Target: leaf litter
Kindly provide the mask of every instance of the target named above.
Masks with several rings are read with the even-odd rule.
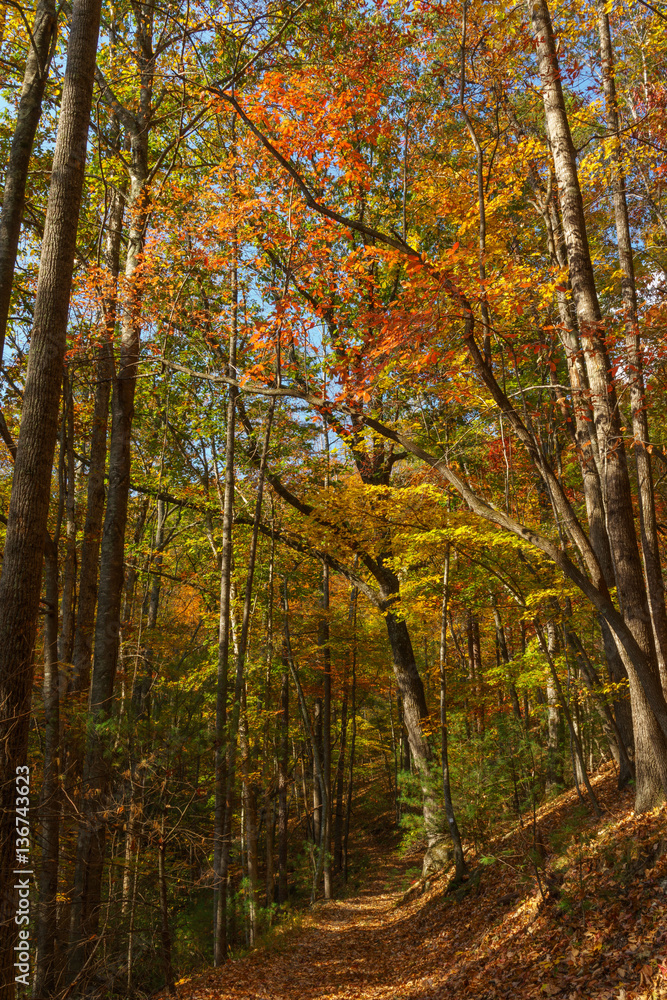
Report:
[[[451,886],[451,871],[404,889],[416,857],[400,856],[377,837],[366,848],[367,872],[374,873],[357,896],[315,905],[296,925],[277,929],[269,944],[177,985],[180,1000],[439,1000],[469,997],[480,1000],[557,997],[569,1000],[649,1000],[667,997],[667,830],[665,805],[637,816],[632,809],[633,793],[617,791],[614,767],[610,763],[593,776],[593,786],[605,812],[599,821],[583,809],[574,790],[566,791],[508,833],[501,834],[478,855],[468,853],[469,876],[461,886]]]

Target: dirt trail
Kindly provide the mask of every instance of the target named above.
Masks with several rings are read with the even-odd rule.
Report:
[[[269,946],[178,986],[180,1000],[424,1000],[523,1000],[527,998],[560,997],[569,1000],[650,1000],[667,996],[667,835],[665,807],[637,818],[632,811],[630,794],[616,792],[610,769],[595,778],[596,792],[607,808],[601,822],[582,816],[574,793],[566,793],[538,814],[542,843],[559,843],[542,872],[557,864],[563,874],[551,898],[531,875],[525,829],[499,839],[493,846],[497,861],[475,868],[465,895],[458,899],[445,893],[446,875],[432,882],[423,894],[401,901],[418,859],[399,858],[387,848],[368,847],[374,875],[353,898],[318,905],[306,913],[300,927],[278,931]],[[567,845],[558,840],[564,829],[574,830]]]
[[[354,999],[377,1000],[390,997],[424,998],[436,995],[420,990],[414,991],[408,975],[408,957],[414,959],[412,933],[407,930],[408,913],[397,905],[409,880],[406,872],[416,866],[415,858],[401,859],[391,854],[381,860],[374,851],[374,862],[380,862],[374,879],[355,897],[319,904],[306,914],[299,928],[288,930],[267,949],[260,948],[251,954],[188,984],[179,984],[179,994],[185,998],[210,996],[220,1000],[348,1000]]]

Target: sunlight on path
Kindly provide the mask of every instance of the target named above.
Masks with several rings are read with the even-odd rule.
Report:
[[[563,896],[576,903],[582,893],[592,902],[582,918],[583,907],[559,908],[558,897],[545,901],[534,878],[496,863],[473,874],[463,897],[446,896],[447,873],[442,873],[423,894],[404,901],[402,897],[417,872],[417,858],[396,857],[386,845],[364,844],[363,887],[354,898],[316,904],[298,926],[279,928],[266,944],[245,957],[178,985],[180,1000],[464,1000],[541,1000],[554,997],[570,1000],[667,1000],[667,924],[664,919],[667,896],[667,851],[642,876],[623,881],[622,860],[631,846],[635,857],[648,856],[665,832],[664,808],[637,817],[631,807],[631,794],[616,791],[613,769],[607,768],[594,778],[596,792],[606,809],[602,819],[576,814],[578,837],[564,861]],[[548,843],[549,834],[570,823],[578,805],[575,791],[568,791],[539,810],[536,817]],[[524,831],[517,829],[498,835],[497,849],[519,861],[525,854]],[[617,863],[609,864],[610,845],[618,849]]]
[[[418,930],[410,921],[407,907],[396,907],[408,879],[406,875],[407,862],[391,858],[378,874],[376,881],[355,898],[318,904],[306,918],[300,931],[291,935],[275,949],[260,950],[208,976],[207,980],[183,984],[181,990],[184,998],[209,997],[218,1000],[349,1000],[375,1000],[399,996],[407,1000],[426,1000],[443,994],[432,991],[436,984],[431,976],[420,975],[415,965],[420,962],[420,949],[415,935]]]

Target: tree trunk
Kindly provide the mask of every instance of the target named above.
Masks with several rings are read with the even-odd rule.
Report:
[[[505,633],[497,606],[497,601],[492,594],[491,599],[497,643],[501,661],[508,667],[511,661]],[[520,722],[522,718],[518,693],[515,685],[511,679],[508,679],[508,688],[510,695],[514,716]]]
[[[256,791],[251,776],[250,746],[248,732],[246,696],[244,689],[242,710],[239,726],[239,738],[242,761],[242,790],[247,849],[248,879],[248,895],[249,945],[254,948],[258,933],[258,851]]]
[[[287,871],[288,849],[288,795],[289,731],[289,679],[287,653],[284,642],[282,655],[283,669],[281,688],[281,709],[279,717],[278,781],[278,836],[279,902],[282,907],[286,905],[288,898],[288,880]]]
[[[165,524],[168,512],[167,503],[159,497],[156,506],[156,525],[152,548],[153,553],[152,578],[148,600],[148,612],[144,633],[145,643],[138,658],[142,666],[140,670],[135,670],[132,693],[132,715],[135,720],[150,718],[151,704],[151,694],[154,681],[154,652],[152,644],[157,623],[162,584],[161,568],[165,546],[168,541],[165,530]]]
[[[553,680],[549,679],[546,687],[547,709],[547,770],[546,783],[547,793],[555,793],[562,785],[562,776],[559,772],[559,732],[560,724],[557,692]]]
[[[450,548],[448,543],[446,550],[443,577],[443,595],[441,617],[439,666],[440,670],[440,715],[441,737],[441,765],[446,817],[452,841],[455,865],[455,879],[460,880],[465,873],[466,867],[461,838],[454,810],[451,789],[448,746],[447,698],[446,675],[447,643],[447,617],[449,593],[450,559]]]
[[[433,754],[424,734],[421,722],[429,717],[423,687],[417,668],[412,645],[405,620],[388,611],[385,617],[393,658],[395,675],[402,699],[404,720],[408,736],[413,761],[419,777],[423,798],[423,812],[427,845],[423,865],[424,878],[432,871],[447,864],[447,839],[444,829],[442,808],[437,794],[433,771]]]
[[[602,62],[602,74],[607,120],[614,143],[612,161],[614,210],[625,317],[627,374],[630,384],[630,398],[638,488],[638,503],[642,548],[650,611],[663,690],[667,697],[667,616],[656,517],[654,488],[649,447],[650,442],[643,370],[643,361],[638,322],[636,287],[631,237],[627,205],[626,184],[620,133],[620,124],[614,76],[614,58],[609,20],[604,4],[598,1],[598,21]]]
[[[320,619],[319,645],[323,659],[323,680],[322,751],[327,808],[323,816],[323,849],[324,853],[323,872],[324,899],[328,900],[332,898],[331,874],[331,834],[332,830],[331,815],[332,810],[331,781],[331,659],[329,619],[330,600],[329,569],[325,563],[322,570],[322,615]],[[327,440],[327,456],[328,454],[328,436],[325,428],[325,436]]]
[[[350,749],[346,803],[345,828],[343,846],[343,872],[345,884],[347,883],[348,875],[349,851],[349,838],[351,822],[353,796],[357,722],[356,701],[356,677],[357,655],[356,626],[357,600],[357,593],[354,589],[352,597],[352,624],[353,628],[352,655],[351,702],[351,730]]]
[[[13,279],[21,228],[30,160],[42,108],[42,102],[55,42],[57,23],[56,5],[54,0],[39,0],[32,28],[15,128],[6,169],[3,202],[0,214],[0,365],[3,357],[5,337],[10,310]]]
[[[546,692],[548,733],[547,738],[547,791],[553,791],[563,785],[563,776],[559,750],[560,720],[558,693],[552,676],[547,682]],[[558,635],[555,623],[549,619],[546,624],[548,651],[552,660],[558,654]]]
[[[275,863],[274,859],[276,815],[275,801],[270,786],[266,790],[264,798],[264,810],[266,827],[265,842],[265,903],[269,916],[269,925],[273,924],[273,907],[275,900]]]
[[[340,731],[340,748],[337,765],[336,776],[336,805],[333,829],[333,856],[334,868],[338,873],[343,871],[343,836],[344,814],[343,810],[345,777],[345,758],[347,741],[349,684],[347,660],[346,660],[341,710]]]
[[[481,736],[484,731],[484,708],[481,693],[481,656],[479,626],[479,621],[476,615],[469,611],[467,617],[468,667],[468,677],[470,688],[474,701],[473,713],[475,720],[476,733]]]
[[[600,471],[600,453],[590,401],[590,390],[578,332],[576,311],[564,290],[557,290],[557,299],[561,323],[561,335],[566,357],[573,400],[574,426],[571,431],[577,452],[582,478],[591,545],[596,556],[607,587],[611,591],[615,585],[614,569],[608,534]],[[550,252],[554,263],[564,269],[568,263],[564,236],[554,198],[547,193],[543,214],[547,230]],[[628,675],[612,631],[604,618],[600,614],[599,619],[610,676],[617,686],[628,680]],[[617,688],[618,692],[615,698],[615,712],[618,726],[626,748],[632,751],[634,747],[631,710],[628,696]],[[619,782],[622,786],[634,775],[621,767]]]
[[[318,752],[313,751],[312,790],[313,800],[313,840],[316,847],[320,843],[322,832],[323,795],[322,782],[319,776],[321,767],[323,773],[322,718],[322,702],[321,698],[316,698],[313,707],[313,742]]]
[[[60,728],[59,705],[60,693],[58,651],[58,530],[52,543],[47,545],[45,576],[45,599],[47,607],[44,629],[44,705],[45,717],[44,740],[44,773],[41,798],[41,863],[39,881],[39,899],[36,940],[34,997],[48,996],[52,991],[54,984],[57,925],[57,904],[60,816],[59,752],[60,748]]]
[[[600,807],[588,777],[581,741],[567,704],[548,643],[545,639],[540,624],[535,620],[534,624],[540,647],[547,661],[554,684],[567,722],[575,753],[575,772],[578,764],[595,813],[597,817],[601,816]]]
[[[81,547],[78,602],[72,659],[73,663],[72,692],[87,692],[89,686],[97,591],[97,576],[105,501],[104,475],[105,471],[109,403],[114,372],[113,347],[117,309],[117,286],[120,269],[120,253],[124,205],[122,193],[114,188],[111,196],[108,227],[105,243],[104,259],[109,272],[109,292],[103,301],[104,313],[104,340],[97,350],[95,391],[90,443],[90,459],[88,475],[86,516]]]
[[[213,925],[214,947],[214,965],[219,966],[227,958],[228,944],[226,939],[227,871],[223,869],[226,854],[224,840],[226,824],[225,815],[225,800],[227,783],[228,729],[227,711],[231,616],[230,612],[234,489],[235,435],[237,390],[230,386],[227,409],[221,564],[220,569],[220,603],[216,706],[215,771],[214,858],[214,916]],[[232,270],[232,314],[227,371],[231,377],[235,377],[238,317],[238,279],[235,258]]]
[[[554,162],[573,297],[581,334],[600,455],[600,466],[610,547],[613,558],[618,595],[624,619],[646,661],[645,670],[651,674],[641,681],[632,662],[626,663],[629,675],[635,737],[636,791],[636,810],[650,809],[667,791],[667,740],[649,704],[645,690],[648,681],[657,698],[655,710],[664,713],[666,706],[660,690],[660,678],[651,618],[635,530],[633,505],[617,399],[605,342],[590,253],[574,149],[560,79],[557,52],[547,0],[534,0],[529,8],[537,41],[536,48],[544,102],[546,130]]]
[[[74,441],[73,388],[66,368],[63,378],[63,391],[65,460],[61,464],[61,488],[65,497],[65,553],[61,607],[61,630],[58,643],[58,658],[63,667],[71,662],[73,643],[76,594],[76,564],[77,560],[76,537]]]
[[[141,846],[141,842],[138,838],[134,855],[134,864],[130,871],[130,877],[131,887],[128,895],[129,901],[129,919],[127,935],[127,974],[126,983],[128,996],[132,996],[132,979],[134,960],[134,942],[137,906],[138,876],[139,861]]]
[[[227,726],[225,705],[225,730],[227,737],[226,743],[224,819],[220,849],[220,875],[225,881],[228,873],[236,760],[236,750],[244,682],[245,661],[248,645],[253,589],[266,468],[275,408],[275,396],[269,404],[259,470],[258,487],[252,529],[250,552],[248,558],[241,630],[236,656],[236,670],[231,724]],[[226,953],[219,950],[218,963],[224,960]],[[231,335],[236,343],[236,328]],[[232,437],[230,445],[233,454],[234,441]],[[230,625],[234,622],[230,613],[229,618]],[[227,512],[227,503],[225,503],[225,515]]]
[[[323,765],[321,752],[317,742],[300,680],[294,661],[291,648],[289,624],[289,610],[287,594],[287,578],[284,582],[283,611],[286,656],[288,664],[296,690],[305,732],[312,750],[314,770],[314,784],[319,783],[323,800],[323,808],[327,809],[326,796],[326,788],[323,778]],[[323,864],[323,856],[322,843],[320,839],[320,848],[313,876],[311,902],[315,901],[317,890],[322,872]]]
[[[16,935],[13,869],[15,865],[13,801],[17,766],[25,766],[33,673],[33,650],[40,597],[44,544],[50,496],[53,458],[57,434],[60,390],[76,239],[82,191],[100,16],[100,0],[78,0],[73,9],[61,106],[53,162],[34,313],[20,432],[14,471],[0,587],[0,886],[0,1000],[12,1000],[15,990],[13,960]]]
[[[275,755],[275,739],[270,717],[271,707],[271,688],[273,664],[274,594],[275,548],[275,536],[271,536],[267,588],[266,657],[266,665],[264,706],[266,714],[264,729],[264,748],[262,769],[265,787],[264,806],[266,821],[266,839],[265,864],[266,906],[268,910],[270,925],[273,921],[273,906],[276,900],[275,885],[275,839],[276,817],[275,787],[271,778],[271,770],[275,762],[275,766],[279,771],[279,763]]]

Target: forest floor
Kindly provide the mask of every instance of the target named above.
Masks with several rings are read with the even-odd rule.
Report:
[[[605,812],[599,820],[580,804],[575,790],[568,791],[523,820],[523,825],[496,837],[480,854],[468,853],[470,877],[458,891],[448,891],[451,872],[409,888],[419,864],[419,855],[399,856],[389,831],[367,833],[364,887],[348,898],[317,904],[291,926],[273,929],[265,943],[244,957],[177,985],[180,1000],[448,1000],[553,997],[588,1000],[651,1000],[667,996],[667,808],[636,816],[632,810],[632,792],[617,792],[613,767],[607,766],[594,777],[593,786]]]

